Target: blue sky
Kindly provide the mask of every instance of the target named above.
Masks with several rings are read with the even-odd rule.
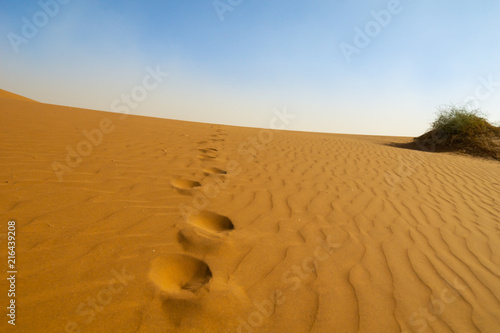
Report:
[[[109,111],[114,101],[142,84],[148,68],[158,68],[170,74],[138,104],[132,113],[167,118],[257,127],[267,127],[275,109],[285,108],[296,116],[287,129],[339,133],[417,136],[427,130],[438,106],[451,103],[460,104],[472,96],[491,121],[500,121],[500,5],[497,1],[405,0],[372,1],[222,0],[214,2],[205,0],[177,1],[83,1],[75,0],[9,1],[1,0],[0,27],[0,88],[24,95],[43,102]],[[342,45],[358,49],[355,53],[345,56]],[[27,36],[26,21],[39,30]]]

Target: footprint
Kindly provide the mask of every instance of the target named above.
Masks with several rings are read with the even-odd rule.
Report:
[[[186,194],[187,195],[191,194],[191,190],[192,190],[197,187],[201,187],[201,183],[200,183],[196,181],[189,180],[178,178],[180,179],[176,179],[171,182],[172,186],[176,189],[182,194]]]
[[[178,178],[180,179],[173,180],[171,183],[175,188],[183,190],[190,189],[201,186],[201,183],[197,182],[198,181],[194,181]]]
[[[217,151],[215,151],[204,149],[197,149],[204,154],[198,156],[209,156],[211,158],[216,158],[218,154]]]
[[[206,154],[216,153],[218,150],[214,148],[198,148],[199,151]]]
[[[216,158],[216,156],[214,156],[206,154],[200,154],[202,155],[198,155],[198,158],[202,160],[207,160]]]
[[[203,169],[203,172],[206,174],[226,174],[228,173],[224,170],[217,168],[214,167],[211,167]]]
[[[186,292],[193,294],[208,283],[212,277],[212,273],[208,265],[203,261],[189,255],[183,254],[169,254],[164,256],[158,257],[152,261],[149,273],[149,279],[163,292],[170,295],[186,295]]]
[[[193,225],[202,229],[213,232],[222,232],[232,230],[235,228],[231,220],[227,217],[208,211],[203,211],[196,214],[191,214],[188,219],[188,222]]]

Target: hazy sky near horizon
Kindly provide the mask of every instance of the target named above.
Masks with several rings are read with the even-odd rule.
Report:
[[[267,128],[275,110],[285,108],[295,116],[287,129],[339,133],[374,134],[416,136],[427,130],[438,106],[451,103],[460,104],[471,98],[493,121],[500,121],[500,1],[409,0],[335,1],[262,0],[120,1],[71,0],[3,1],[0,19],[0,89],[8,90],[43,102],[109,111],[121,111],[127,104],[122,100],[124,95],[133,95],[131,113],[166,118]],[[169,76],[148,77],[150,71],[157,69]]]

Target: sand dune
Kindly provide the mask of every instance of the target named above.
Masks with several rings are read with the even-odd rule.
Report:
[[[14,99],[18,100],[36,102],[33,100],[28,98],[11,92],[4,90],[0,89],[0,99]]]
[[[408,142],[410,138],[379,137],[281,131],[265,132],[255,129],[186,122],[116,114],[50,105],[18,99],[0,93],[0,213],[2,224],[1,238],[6,239],[7,220],[17,221],[18,291],[17,332],[468,332],[500,332],[500,163],[452,154],[415,151],[390,146],[390,142]],[[1,281],[0,288],[7,291],[7,281]],[[5,249],[1,251],[2,262],[7,262]]]

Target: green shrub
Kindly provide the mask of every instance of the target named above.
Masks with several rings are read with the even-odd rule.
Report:
[[[452,143],[457,140],[462,141],[468,141],[478,135],[483,134],[489,130],[491,126],[478,109],[470,109],[466,107],[449,106],[440,108],[437,114],[437,119],[431,124],[431,130],[441,131],[444,135],[449,136],[449,142]]]
[[[452,106],[454,105],[439,108],[435,121],[431,123],[431,130],[413,141],[420,147],[432,147],[425,150],[441,150],[460,151],[476,155],[492,157],[496,159],[500,159],[500,127],[496,127],[490,124],[482,113],[477,109],[473,109],[466,106]]]

